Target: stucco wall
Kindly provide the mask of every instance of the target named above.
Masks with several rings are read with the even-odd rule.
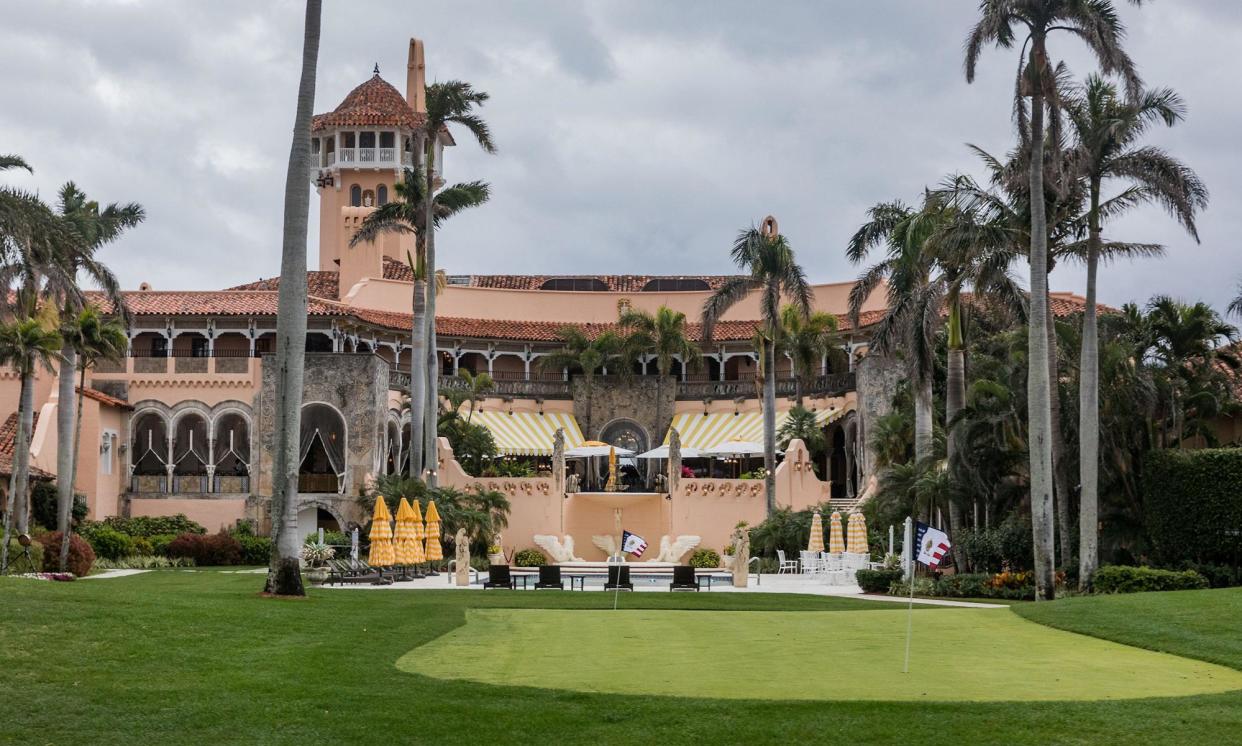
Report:
[[[215,532],[223,528],[231,528],[239,520],[247,517],[245,498],[129,498],[129,515],[133,517],[142,516],[167,516],[181,513],[203,526],[210,532]]]

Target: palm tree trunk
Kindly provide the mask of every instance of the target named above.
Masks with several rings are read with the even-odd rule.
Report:
[[[285,185],[281,275],[278,302],[276,365],[277,369],[275,439],[271,509],[273,528],[273,552],[264,591],[277,596],[305,596],[300,572],[297,528],[300,421],[303,396],[307,315],[306,250],[309,204],[309,193],[305,181],[310,165],[310,129],[315,90],[321,19],[321,0],[306,0],[303,54],[295,120]]]
[[[71,483],[76,484],[76,477],[80,453],[80,448],[83,406],[83,396],[79,395],[76,400],[76,411],[74,423],[73,451],[74,457],[71,472]],[[86,385],[87,364],[85,359],[80,359],[80,382],[79,387],[81,391],[85,391]]]
[[[1066,450],[1063,430],[1061,424],[1061,408],[1059,381],[1059,347],[1055,330],[1055,317],[1051,308],[1051,298],[1048,296],[1047,325],[1049,360],[1050,403],[1054,489],[1054,505],[1057,523],[1058,556],[1062,564],[1070,563],[1072,555],[1070,521],[1071,490],[1069,485],[1064,456]]]
[[[1099,458],[1099,355],[1096,299],[1100,233],[1099,209],[1100,184],[1098,179],[1091,182],[1086,290],[1080,362],[1079,462],[1080,484],[1079,543],[1079,590],[1089,589],[1098,564],[1098,480]]]
[[[965,377],[960,305],[955,293],[949,304],[947,368],[946,414],[946,427],[947,431],[946,454],[951,474],[961,449],[960,434],[954,424],[954,420],[964,405],[965,393]],[[966,572],[966,555],[959,539],[959,532],[963,525],[962,511],[957,499],[949,499],[949,517],[952,553],[957,572]]]
[[[1033,36],[1029,64],[1033,69],[1031,112],[1030,204],[1031,208],[1030,250],[1029,254],[1031,303],[1028,327],[1028,398],[1030,482],[1036,597],[1050,600],[1055,597],[1054,528],[1052,499],[1053,479],[1049,355],[1047,330],[1048,248],[1046,209],[1044,197],[1044,99],[1041,79],[1047,65],[1044,35],[1038,33]]]
[[[76,453],[72,446],[72,435],[74,419],[74,392],[77,357],[73,344],[66,340],[62,345],[58,376],[57,439],[57,528],[63,534],[59,553],[59,572],[66,572],[70,545],[70,522],[74,495],[73,468]]]
[[[425,327],[426,281],[415,279],[413,283],[412,298],[412,316],[410,386],[410,441],[407,445],[409,452],[409,478],[421,478],[423,467],[423,429],[425,425],[424,411],[426,404],[426,370],[427,360],[425,342]]]
[[[765,346],[766,366],[763,391],[763,424],[766,504],[768,517],[772,516],[776,509],[776,484],[775,477],[776,459],[775,412],[776,406],[775,383],[775,342],[770,342]]]
[[[33,375],[23,375],[20,383],[19,410],[14,446],[12,473],[10,479],[5,511],[2,543],[0,543],[0,575],[8,570],[8,553],[11,534],[16,523],[16,534],[26,533],[28,512],[25,499],[18,499],[19,495],[25,490],[28,465],[29,433],[32,416],[28,418],[27,413],[33,411]]]
[[[437,283],[436,270],[434,213],[435,195],[435,142],[439,132],[428,132],[426,141],[425,168],[426,187],[424,198],[425,268],[427,286],[426,299],[426,337],[428,346],[427,355],[429,362],[427,371],[426,406],[424,417],[425,458],[428,487],[435,487],[438,463],[437,432],[438,402],[438,368],[436,355],[435,314]]]
[[[933,453],[933,398],[932,381],[930,373],[919,377],[914,399],[914,408],[915,430],[914,434],[915,460],[916,467],[926,463]],[[924,506],[927,510],[919,515],[926,522],[930,522],[932,515],[929,506]]]

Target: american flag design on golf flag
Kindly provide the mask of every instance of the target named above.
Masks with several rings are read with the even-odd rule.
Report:
[[[648,545],[646,541],[641,537],[628,531],[623,531],[622,542],[622,553],[632,553],[636,557],[641,557]]]
[[[919,521],[916,525],[916,536],[915,545],[918,549],[917,561],[933,569],[937,568],[945,554],[950,550],[950,542],[946,533]]]

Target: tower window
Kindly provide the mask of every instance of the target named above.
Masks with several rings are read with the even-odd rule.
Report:
[[[352,148],[356,147],[356,140],[355,133],[351,131],[346,132],[341,132],[340,134],[342,146],[344,148]]]
[[[350,202],[351,206],[358,207],[362,206],[362,188],[356,184],[350,187]]]
[[[375,148],[375,132],[365,131],[360,133],[359,140],[359,147],[366,148]]]
[[[597,278],[583,278],[561,277],[546,280],[540,287],[541,290],[566,291],[607,291],[608,287],[603,281]]]
[[[642,289],[643,292],[678,292],[701,291],[709,290],[710,286],[705,280],[694,278],[656,278],[647,282]]]
[[[388,191],[387,186],[380,184],[377,189],[377,194],[378,200],[377,204],[381,206],[387,204],[388,200]]]
[[[384,148],[393,148],[395,141],[395,133],[388,131],[379,133],[379,147]]]
[[[319,154],[321,145],[320,142],[320,138],[312,138],[311,143],[311,150],[312,154]]]

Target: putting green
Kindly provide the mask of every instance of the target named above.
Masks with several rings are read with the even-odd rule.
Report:
[[[465,625],[400,657],[398,669],[435,678],[591,692],[722,698],[801,700],[921,700],[932,701],[1097,700],[1196,695],[1242,689],[1242,671],[1048,628],[1022,619],[1007,609],[915,610],[910,675],[901,674],[907,615],[901,611],[745,612],[651,610],[598,611],[531,609],[469,609]]]

